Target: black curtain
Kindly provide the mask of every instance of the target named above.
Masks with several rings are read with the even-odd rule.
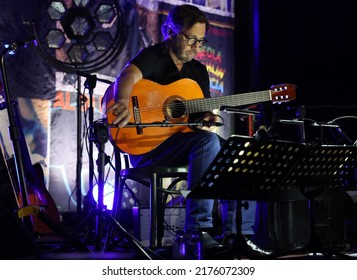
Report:
[[[262,1],[255,0],[251,1],[238,1],[236,8],[236,23],[238,52],[237,59],[237,88],[264,87],[282,82],[293,82],[299,86],[299,102],[306,104],[348,104],[357,103],[357,96],[354,83],[356,78],[357,48],[357,2],[352,0],[309,0],[295,1],[273,0]],[[259,40],[259,52],[255,51],[254,38]],[[259,59],[254,66],[254,59]],[[254,68],[258,63],[260,68]]]
[[[269,0],[263,1],[254,0],[250,1],[238,1],[235,8],[236,18],[236,37],[235,42],[237,47],[236,62],[236,92],[242,92],[267,89],[272,85],[283,83],[293,83],[297,85],[297,99],[285,107],[274,108],[273,110],[284,111],[290,118],[300,114],[295,109],[292,113],[293,104],[297,107],[303,106],[305,117],[309,117],[318,121],[329,121],[344,115],[357,115],[357,94],[355,84],[357,73],[356,69],[357,59],[357,2],[353,0],[303,0],[297,1]],[[342,125],[353,142],[357,139],[355,127],[357,119],[346,119]],[[262,106],[262,110],[267,114],[271,111]]]

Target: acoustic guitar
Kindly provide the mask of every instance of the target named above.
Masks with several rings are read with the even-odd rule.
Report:
[[[17,103],[12,102],[14,118],[16,124],[18,128],[18,137],[21,150],[21,154],[23,161],[26,183],[27,199],[28,205],[36,206],[51,219],[56,223],[60,223],[60,216],[54,200],[46,188],[44,181],[44,175],[42,167],[40,163],[32,164],[31,158],[28,149],[17,108]],[[42,221],[35,215],[31,215],[33,231],[38,234],[46,234],[53,233],[53,230]],[[13,186],[17,195],[19,207],[24,205],[19,186],[16,185],[17,180],[12,180],[16,186]],[[9,174],[16,174],[16,168],[14,162],[9,160],[8,167],[15,169]],[[4,103],[2,103],[1,109],[4,109]]]
[[[111,125],[116,117],[113,112],[108,112],[107,119],[109,126],[109,132],[111,141],[123,152],[135,155],[143,154],[154,149],[169,137],[175,133],[192,131],[191,127],[187,125],[189,114],[210,111],[218,109],[222,106],[245,106],[270,101],[276,103],[286,102],[296,98],[295,84],[285,84],[273,86],[268,90],[223,96],[208,98],[204,98],[202,91],[198,84],[195,81],[185,78],[167,85],[161,85],[150,80],[144,79],[135,84],[132,93],[130,103],[130,107],[132,111],[132,116],[127,126],[121,128]],[[105,105],[108,109],[114,102],[114,83],[108,87],[105,96]]]

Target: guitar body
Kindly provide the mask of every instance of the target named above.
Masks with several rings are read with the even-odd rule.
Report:
[[[41,212],[42,212],[49,216],[54,222],[59,223],[60,221],[60,215],[55,203],[52,197],[46,188],[44,181],[44,175],[43,170],[40,164],[36,162],[36,164],[32,166],[34,173],[36,177],[34,182],[27,182],[27,190],[28,204],[39,207]],[[53,233],[53,230],[44,223],[35,215],[30,218],[32,218],[32,228],[35,233],[42,234],[48,234]],[[24,205],[23,204],[21,193],[19,193],[18,198],[20,205]],[[28,178],[25,179],[28,181]]]
[[[48,216],[53,222],[58,223],[60,222],[60,215],[54,200],[46,188],[45,183],[43,169],[39,163],[33,165],[31,160],[18,111],[17,103],[12,101],[7,104],[4,102],[0,102],[0,110],[8,108],[6,107],[11,103],[14,120],[18,129],[18,139],[20,147],[25,180],[26,181],[25,186],[19,186],[19,182],[16,177],[17,171],[18,170],[15,162],[14,157],[12,157],[6,160],[9,178],[11,182],[16,202],[18,208],[23,207],[32,206],[40,208],[40,211]],[[46,234],[53,233],[53,230],[43,222],[35,215],[31,215],[31,224],[33,232],[40,234]],[[5,100],[4,93],[1,83],[0,84],[0,100]],[[27,196],[23,198],[23,194],[26,191]]]
[[[18,112],[17,103],[13,103],[12,106],[13,107],[14,119],[18,128],[19,133],[18,138],[20,146],[25,178],[25,184],[27,196],[26,201],[28,203],[24,203],[23,198],[23,190],[18,185],[18,181],[15,177],[13,180],[17,186],[18,194],[19,207],[31,206],[38,207],[42,213],[46,214],[50,219],[57,223],[60,223],[60,216],[56,205],[52,197],[46,188],[45,183],[43,170],[39,162],[33,165],[31,159],[24,133],[22,127],[20,117]],[[35,215],[31,215],[32,225],[32,230],[38,234],[46,234],[53,233],[53,230],[43,222]],[[9,165],[13,171],[12,174],[17,174],[15,161],[9,164]]]
[[[210,98],[204,98],[202,91],[198,84],[191,79],[185,78],[167,85],[161,85],[149,80],[143,79],[134,85],[129,106],[132,112],[132,116],[127,126],[119,129],[112,124],[116,117],[112,112],[108,112],[107,117],[111,142],[123,152],[135,155],[146,153],[154,149],[169,137],[175,133],[192,131],[187,122],[190,114],[210,111],[221,108],[221,106],[245,106],[263,102],[271,101],[274,103],[281,103],[295,98],[295,90],[296,86],[292,84],[285,84],[276,86],[272,86],[269,90],[214,97]],[[108,87],[104,97],[106,109],[114,104],[114,83]]]
[[[203,94],[201,89],[197,83],[189,79],[182,79],[168,85],[161,85],[145,79],[135,85],[132,93],[132,97],[138,97],[138,109],[140,112],[140,121],[136,120],[134,111],[130,123],[148,123],[152,124],[166,121],[173,123],[187,122],[188,116],[185,112],[176,113],[171,111],[169,105],[173,103],[179,103],[184,100],[203,98]],[[110,127],[110,134],[112,142],[122,151],[132,154],[142,154],[152,150],[173,134],[180,132],[185,132],[192,131],[189,127],[184,125],[180,126],[159,126],[144,127],[139,132],[136,127],[124,128],[119,129],[115,127]],[[107,107],[111,106],[114,102],[112,84],[108,89],[106,94],[107,98]],[[112,114],[108,114],[108,123],[111,124],[116,117]],[[130,102],[130,108],[134,108],[133,99]]]

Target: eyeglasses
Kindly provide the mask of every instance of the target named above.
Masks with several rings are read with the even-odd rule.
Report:
[[[203,46],[208,42],[206,38],[201,39],[191,38],[189,37],[181,31],[178,31],[186,38],[186,42],[188,46],[192,46],[196,44],[200,45],[199,46],[199,47]]]

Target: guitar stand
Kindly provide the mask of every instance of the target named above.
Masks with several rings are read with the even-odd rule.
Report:
[[[22,156],[19,135],[20,137],[20,128],[16,121],[9,89],[5,61],[5,55],[11,51],[15,53],[18,48],[26,44],[18,44],[14,43],[9,48],[4,50],[1,54],[1,69],[5,103],[7,108],[9,123],[9,133],[13,146],[16,170],[17,170],[17,182],[22,199],[22,208],[17,209],[18,218],[22,219],[26,229],[34,236],[31,217],[35,215],[45,224],[60,236],[71,243],[80,251],[89,252],[88,248],[78,239],[71,237],[69,233],[65,230],[55,221],[37,206],[29,204],[27,189],[26,176],[24,164],[24,160]]]
[[[30,217],[30,215],[35,216],[38,218],[45,224],[66,241],[73,245],[79,252],[87,252],[91,253],[92,251],[79,239],[72,235],[56,222],[48,215],[45,213],[41,211],[40,207],[32,205],[28,205],[28,206],[21,208],[17,211],[18,213],[18,217],[24,219],[22,218]]]
[[[326,257],[336,256],[342,258],[353,258],[344,254],[331,250],[324,249],[316,231],[314,204],[316,199],[323,192],[333,195],[343,187],[344,180],[353,169],[357,156],[357,146],[339,146],[315,144],[304,144],[266,139],[258,140],[254,138],[232,135],[225,143],[216,157],[202,177],[200,183],[192,189],[187,198],[238,200],[277,201],[305,200],[307,198],[310,202],[310,213],[311,235],[309,244],[301,250],[272,255],[268,258],[275,258],[294,253],[310,251],[315,258],[319,252]],[[239,182],[238,185],[232,185],[232,182]],[[238,251],[240,257],[244,252]],[[241,228],[237,228],[238,235]]]

